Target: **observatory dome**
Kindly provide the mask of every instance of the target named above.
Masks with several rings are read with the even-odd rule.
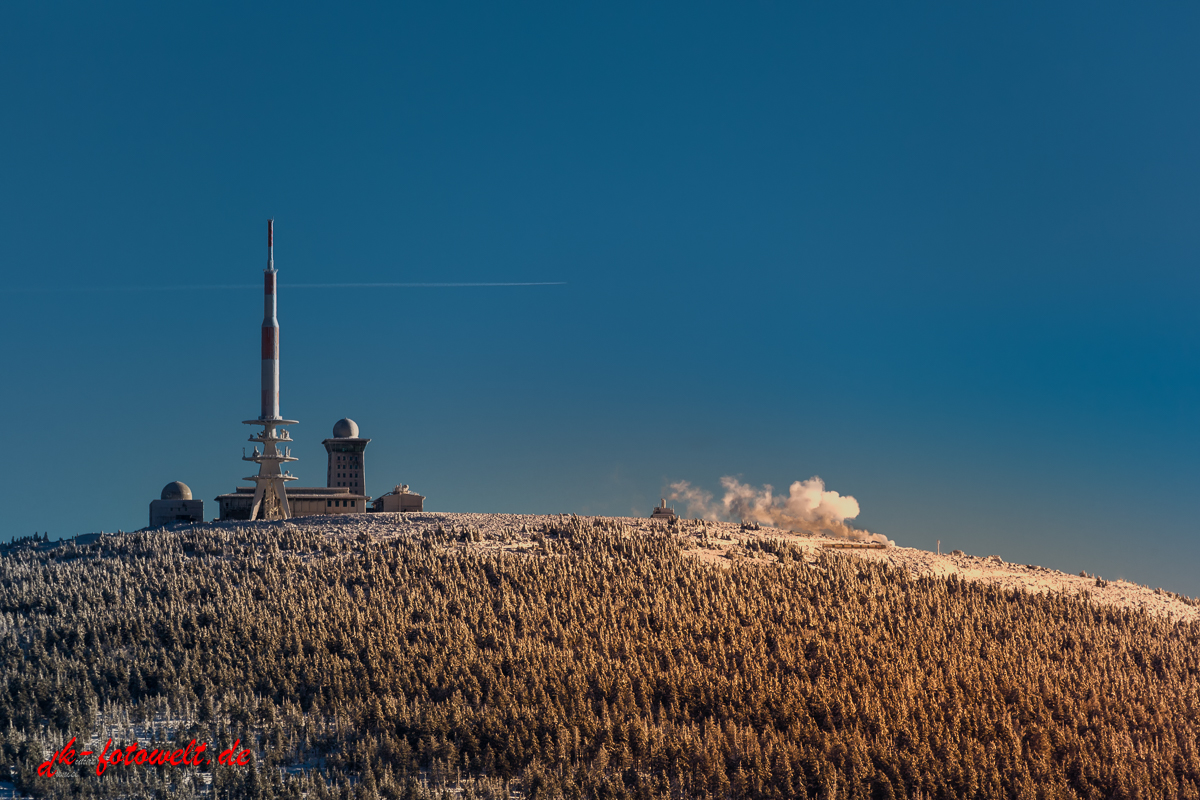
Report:
[[[187,485],[179,481],[175,481],[166,485],[161,492],[161,500],[189,500],[193,499],[191,490]]]
[[[333,428],[333,437],[338,438],[358,438],[359,434],[359,429],[357,425],[354,421],[347,418],[343,418],[336,422]]]

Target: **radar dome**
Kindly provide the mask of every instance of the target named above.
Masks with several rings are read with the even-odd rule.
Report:
[[[185,484],[179,481],[175,481],[166,485],[161,492],[161,500],[192,500],[192,493],[189,487]]]
[[[359,435],[359,429],[357,425],[354,421],[347,418],[343,418],[336,422],[333,428],[333,437],[338,438],[357,438]]]

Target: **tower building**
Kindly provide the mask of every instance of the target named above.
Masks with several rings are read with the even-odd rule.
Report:
[[[263,430],[250,436],[249,441],[255,443],[252,455],[243,455],[243,460],[259,464],[259,474],[245,478],[256,483],[249,519],[288,519],[291,514],[284,482],[297,479],[288,472],[281,471],[281,464],[297,460],[285,444],[291,442],[290,433],[281,427],[299,422],[281,418],[279,411],[280,364],[279,327],[277,316],[276,281],[277,272],[273,260],[273,220],[268,220],[268,264],[264,272],[264,318],[261,328],[262,359],[261,364],[261,397],[260,418],[253,420],[245,420],[243,424],[261,426]]]
[[[359,428],[353,420],[344,418],[337,421],[333,428],[333,436],[322,441],[328,453],[327,488],[345,488],[355,495],[365,495],[365,449],[371,440],[359,437]]]

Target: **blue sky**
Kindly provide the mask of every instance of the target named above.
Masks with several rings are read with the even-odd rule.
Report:
[[[259,284],[267,217],[276,218],[282,337],[282,412],[295,420],[300,484],[322,484],[325,439],[337,418],[351,416],[373,440],[366,459],[370,495],[409,482],[433,510],[647,514],[669,483],[683,479],[717,492],[721,475],[779,488],[814,475],[863,506],[858,523],[908,546],[951,548],[1199,593],[1197,320],[1200,195],[1199,11],[1191,4],[870,5],[461,3],[414,6],[8,4],[0,14],[0,89],[5,157],[0,168],[0,244],[8,458],[0,462],[4,536],[139,528],[163,484],[183,479],[208,503],[243,477],[244,419],[257,415],[259,291],[162,287]],[[564,287],[289,290],[289,283],[565,281]]]

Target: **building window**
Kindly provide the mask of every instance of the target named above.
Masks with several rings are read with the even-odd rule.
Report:
[[[355,507],[356,505],[356,501],[352,500],[350,501],[351,507]]]
[[[331,507],[332,506],[332,502],[331,500],[327,500],[327,507]]]

